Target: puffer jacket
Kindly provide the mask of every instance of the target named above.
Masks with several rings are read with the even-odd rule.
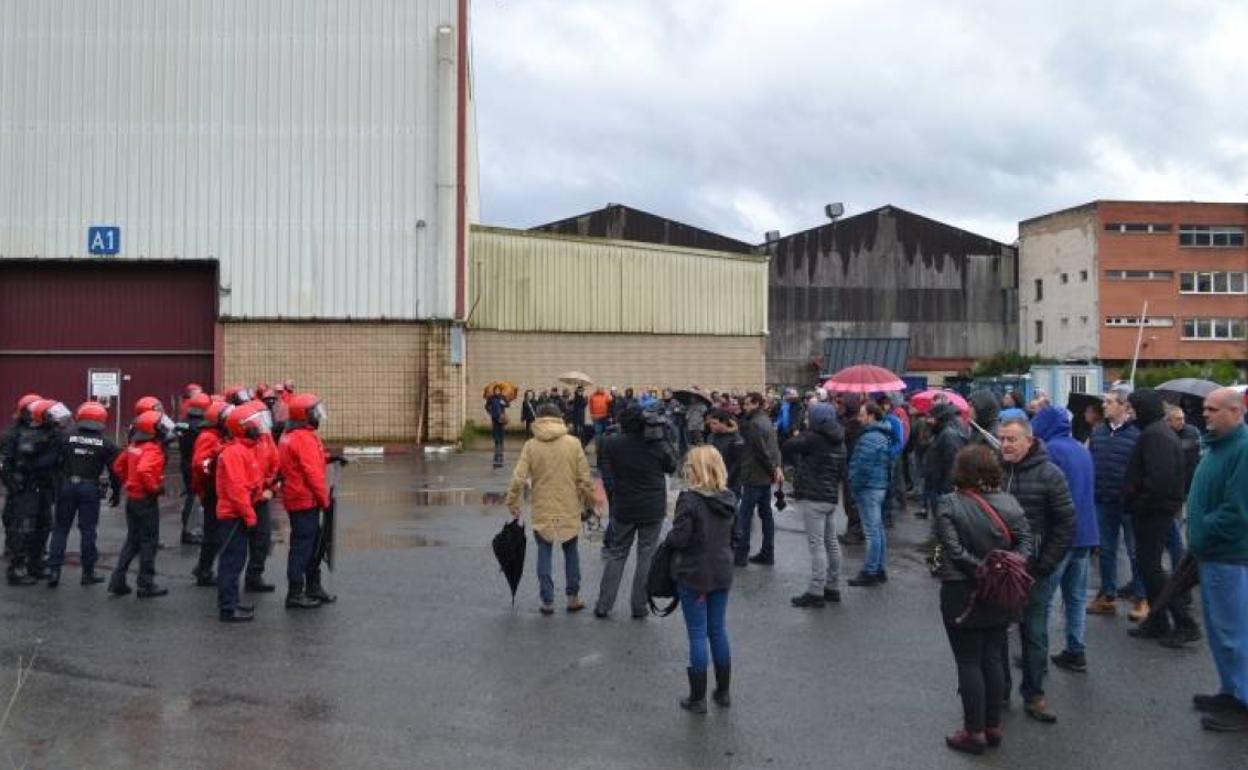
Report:
[[[1089,449],[1093,458],[1095,473],[1095,486],[1094,495],[1096,504],[1122,506],[1124,502],[1123,488],[1126,469],[1140,434],[1138,426],[1133,422],[1129,421],[1113,430],[1107,421],[1098,425],[1092,432],[1089,443]]]
[[[508,507],[519,506],[525,481],[532,480],[531,501],[533,531],[548,543],[561,544],[578,536],[581,529],[581,512],[595,506],[594,488],[587,460],[579,440],[570,435],[564,421],[557,417],[543,417],[534,422],[534,437],[525,443],[513,473],[506,498]]]
[[[1014,496],[1025,512],[1033,539],[1033,555],[1029,567],[1035,577],[1042,578],[1051,574],[1066,555],[1073,541],[1075,528],[1075,513],[1069,487],[1061,470],[1050,461],[1042,439],[1037,438],[1026,456],[1017,464],[1003,463],[1005,474],[1003,491]]]
[[[942,557],[940,571],[936,574],[942,582],[940,594],[942,617],[947,625],[972,629],[1001,628],[1016,619],[1008,611],[984,602],[975,602],[972,612],[963,617],[977,585],[976,573],[988,553],[994,550],[1009,550],[1028,560],[1033,556],[1033,540],[1025,514],[1012,496],[999,492],[980,493],[984,501],[996,511],[1009,531],[1009,538],[991,517],[968,495],[959,492],[944,495],[939,499],[934,526]]]
[[[843,430],[838,422],[833,408],[825,404],[815,404],[809,411],[810,429],[797,435],[784,444],[782,451],[786,464],[794,466],[796,471],[793,487],[794,500],[807,500],[834,504],[838,502],[838,491],[845,473],[846,456]]]
[[[677,499],[673,524],[667,536],[667,542],[675,553],[673,574],[678,583],[691,590],[701,593],[730,589],[733,577],[733,537],[737,500],[731,491],[725,490],[715,493],[686,489]]]
[[[890,453],[891,429],[886,422],[876,422],[866,426],[859,436],[849,463],[850,489],[856,491],[866,489],[890,489],[892,460]]]
[[[1185,498],[1186,478],[1182,445],[1178,437],[1164,420],[1164,402],[1157,390],[1145,389],[1134,392],[1128,397],[1141,432],[1127,465],[1123,486],[1124,498],[1132,515],[1139,517],[1175,517],[1180,513]]]
[[[953,491],[953,466],[957,453],[965,446],[967,441],[958,424],[958,409],[951,404],[940,404],[932,409],[935,436],[923,457],[924,484],[926,489],[943,494]]]
[[[1000,400],[992,390],[982,389],[972,392],[968,400],[974,412],[973,417],[974,421],[988,433],[995,436],[998,428],[1001,409]],[[973,428],[968,442],[973,445],[990,443],[983,433]]]
[[[639,431],[608,436],[602,440],[600,466],[612,478],[611,517],[619,522],[644,524],[661,522],[666,515],[667,507],[666,476],[676,471],[677,459],[668,441],[647,441]]]
[[[1070,490],[1076,516],[1076,526],[1072,547],[1092,548],[1099,545],[1099,527],[1094,498],[1094,469],[1091,455],[1085,447],[1073,438],[1070,415],[1067,410],[1047,405],[1037,413],[1032,423],[1034,434],[1043,440],[1051,460],[1063,472]]]
[[[746,445],[740,468],[740,480],[742,485],[761,486],[771,485],[776,468],[782,463],[775,428],[764,409],[760,409],[740,421],[740,430]]]

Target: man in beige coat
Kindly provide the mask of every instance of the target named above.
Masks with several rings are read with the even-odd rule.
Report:
[[[579,597],[580,569],[577,542],[582,522],[582,512],[595,507],[594,490],[589,466],[580,441],[569,434],[558,406],[547,404],[539,407],[533,429],[534,437],[524,445],[511,479],[506,502],[514,517],[521,518],[521,494],[526,481],[531,481],[532,526],[538,550],[537,566],[542,614],[549,615],[554,613],[554,585],[552,575],[552,552],[554,544],[561,544],[564,555],[566,575],[567,612],[577,612],[585,607]]]

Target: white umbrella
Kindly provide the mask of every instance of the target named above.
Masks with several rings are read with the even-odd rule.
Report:
[[[575,385],[586,386],[593,385],[593,380],[582,372],[576,371],[571,371],[561,374],[558,379],[562,382],[569,385]]]

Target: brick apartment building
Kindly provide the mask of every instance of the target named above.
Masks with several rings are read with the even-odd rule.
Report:
[[[1248,205],[1235,203],[1097,201],[1020,222],[1020,351],[1063,359],[1099,359],[1111,365],[1129,362],[1133,356],[1146,301],[1140,360],[1157,362],[1231,360],[1243,366],[1248,360],[1248,249],[1244,240],[1248,224]]]

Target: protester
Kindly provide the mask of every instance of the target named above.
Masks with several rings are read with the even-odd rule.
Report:
[[[711,447],[702,446],[691,449],[685,464],[684,475],[688,488],[678,496],[672,528],[666,539],[675,554],[673,571],[688,636],[690,649],[687,673],[691,694],[679,704],[686,710],[699,714],[706,713],[707,653],[708,642],[717,680],[712,700],[721,707],[730,707],[731,654],[726,626],[726,608],[733,575],[734,496],[726,487],[726,469],[718,453]]]
[[[838,413],[845,437],[847,457],[852,457],[863,428],[860,418],[862,399],[858,394],[848,393],[843,395],[838,394]],[[865,542],[861,520],[847,471],[843,484],[843,488],[841,496],[847,519],[846,531],[837,538],[842,545],[857,545]]]
[[[781,458],[775,429],[765,410],[763,397],[757,392],[747,395],[744,402],[745,417],[740,426],[746,445],[740,471],[742,493],[738,510],[735,564],[739,567],[746,566],[747,562],[763,565],[774,565],[775,524],[771,505],[773,484],[783,484],[784,476],[781,466]],[[763,542],[757,554],[749,555],[753,518],[756,509],[761,520]]]
[[[705,442],[706,420],[708,409],[707,403],[700,398],[694,397],[688,407],[686,413],[686,423],[689,446],[698,446]],[[701,391],[695,386],[692,393],[700,395]]]
[[[934,406],[931,411],[932,432],[934,437],[924,453],[923,466],[924,509],[930,513],[935,510],[937,502],[941,496],[954,491],[953,468],[956,456],[966,443],[966,437],[961,431],[958,424],[959,413],[956,407],[948,403],[941,403]]]
[[[491,423],[494,453],[493,460],[493,467],[497,469],[503,467],[503,458],[505,430],[508,420],[507,413],[508,403],[501,386],[496,386],[486,403],[486,410],[489,416]]]
[[[1151,388],[1133,392],[1128,398],[1140,429],[1140,437],[1129,460],[1124,479],[1124,497],[1131,513],[1136,540],[1137,558],[1150,605],[1155,603],[1169,578],[1162,561],[1171,526],[1181,512],[1184,500],[1185,473],[1182,444],[1164,418],[1164,403],[1160,394]],[[1128,633],[1141,639],[1160,639],[1167,647],[1178,647],[1203,637],[1190,611],[1190,598],[1185,591],[1169,601],[1166,613],[1151,613]]]
[[[1232,389],[1222,388],[1206,396],[1203,413],[1209,435],[1207,452],[1197,468],[1187,502],[1190,549],[1198,565],[1202,602],[1210,649],[1220,681],[1219,691],[1212,695],[1197,695],[1192,699],[1196,708],[1204,713],[1202,727],[1217,732],[1248,732],[1248,428],[1244,423],[1245,409],[1244,396]]]
[[[984,445],[963,448],[956,456],[952,479],[959,492],[942,495],[936,507],[935,530],[943,555],[938,576],[941,580],[940,601],[941,613],[957,666],[959,690],[963,706],[963,729],[945,739],[949,748],[981,755],[986,745],[997,746],[1002,741],[1001,707],[1008,694],[1004,673],[1009,661],[1001,657],[1007,646],[1008,625],[1018,619],[992,603],[972,600],[977,588],[977,573],[985,557],[994,550],[1011,551],[1026,560],[1031,558],[1033,542],[1025,514],[1012,496],[1001,492],[1002,471],[994,452]],[[981,507],[981,501],[995,512],[1001,523]]]
[[[1107,393],[1104,399],[1105,420],[1093,430],[1089,440],[1089,449],[1094,461],[1095,475],[1095,497],[1100,535],[1098,557],[1101,588],[1087,609],[1090,614],[1115,615],[1117,599],[1130,597],[1134,604],[1128,616],[1137,622],[1149,614],[1143,581],[1138,568],[1134,532],[1123,493],[1125,475],[1128,462],[1139,439],[1139,430],[1132,420],[1128,398],[1130,390],[1119,387]],[[1131,574],[1131,587],[1122,593],[1118,591],[1118,557],[1120,532],[1126,547]]]
[[[909,435],[909,423],[900,394],[884,394],[878,402],[885,415],[885,421],[891,431],[889,451],[892,462],[890,477],[890,486],[884,501],[883,517],[886,528],[892,528],[896,519],[905,513],[905,495],[902,466],[902,458]]]
[[[613,400],[610,394],[602,387],[598,387],[590,397],[589,402],[590,417],[593,422],[594,430],[596,439],[601,438],[611,420],[611,405]]]
[[[1201,456],[1201,432],[1193,425],[1186,422],[1186,417],[1182,408],[1168,402],[1165,406],[1167,423],[1179,438],[1183,449],[1185,477],[1184,490],[1185,499],[1190,491],[1195,471]],[[1167,537],[1166,550],[1170,557],[1172,570],[1178,565],[1184,556],[1185,548],[1183,539],[1181,517],[1176,517],[1173,521]]]
[[[845,474],[846,460],[843,433],[833,408],[825,404],[817,403],[808,410],[809,430],[798,434],[783,445],[782,454],[786,463],[795,468],[793,487],[794,508],[804,522],[812,564],[811,578],[805,593],[792,598],[791,603],[797,608],[823,608],[826,601],[840,602],[839,578],[840,570],[840,546],[836,534],[834,515],[837,507],[839,486]]]
[[[531,438],[533,434],[532,428],[533,424],[537,418],[536,414],[538,406],[538,401],[533,390],[526,390],[523,395],[521,411],[521,419],[525,426],[526,438]]]
[[[740,498],[742,494],[740,471],[746,447],[745,442],[740,433],[736,417],[724,410],[718,409],[711,411],[707,417],[707,426],[711,433],[710,444],[719,451],[727,469],[727,488]]]
[[[803,424],[805,417],[805,408],[796,388],[785,388],[782,400],[775,404],[773,416],[778,443],[782,444],[799,431]]]
[[[627,558],[636,539],[636,554],[630,602],[633,619],[644,619],[647,615],[646,578],[666,513],[666,476],[676,470],[675,450],[666,439],[646,440],[644,414],[636,407],[630,407],[621,414],[621,433],[607,438],[602,442],[602,464],[608,468],[613,487],[610,512],[612,532],[610,545],[604,548],[604,563],[599,595],[593,612],[596,617],[605,619],[613,608]]]
[[[535,437],[525,443],[512,475],[505,501],[515,519],[521,519],[521,494],[526,481],[532,481],[531,500],[533,534],[538,548],[537,568],[542,615],[551,615],[554,611],[554,587],[552,575],[552,551],[555,544],[561,545],[565,561],[567,612],[577,612],[585,607],[579,596],[580,572],[577,542],[581,527],[581,513],[595,506],[592,477],[580,441],[570,436],[557,407],[547,404],[539,408],[534,428]]]
[[[1069,488],[1075,513],[1074,540],[1064,567],[1054,577],[1059,581],[1065,613],[1066,643],[1063,651],[1050,660],[1060,668],[1076,672],[1087,671],[1085,633],[1089,558],[1091,550],[1099,545],[1099,533],[1094,496],[1095,474],[1092,457],[1086,448],[1073,438],[1069,411],[1048,405],[1039,410],[1031,425],[1037,438],[1042,440],[1051,460],[1062,472]]]
[[[995,437],[999,426],[999,418],[1001,410],[1001,402],[991,390],[983,389],[971,393],[968,400],[973,410],[973,420],[975,424],[970,431],[969,444],[993,444],[989,437]]]
[[[892,459],[890,449],[892,432],[886,422],[884,412],[878,404],[866,401],[860,408],[859,419],[864,427],[850,457],[848,473],[851,491],[855,497],[864,532],[867,548],[863,567],[857,576],[848,581],[854,587],[870,587],[887,582],[886,562],[887,544],[882,520],[884,499],[891,484]]]

